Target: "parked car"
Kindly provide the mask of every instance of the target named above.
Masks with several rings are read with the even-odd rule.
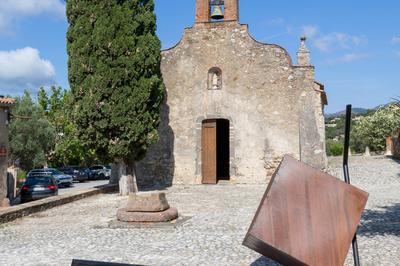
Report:
[[[97,165],[96,165],[89,168],[92,174],[92,178],[97,179],[101,179],[110,178],[111,174],[111,166]]]
[[[89,169],[85,167],[73,166],[66,166],[68,167],[59,168],[61,169],[59,170],[68,175],[70,175],[73,177],[73,181],[85,182],[85,181],[89,180],[90,169],[89,171]]]
[[[71,186],[73,184],[73,180],[72,176],[65,174],[58,170],[54,168],[45,168],[43,169],[36,169],[32,170],[28,173],[27,178],[35,176],[50,176],[54,177],[56,181],[58,186],[62,186],[67,187]]]
[[[48,197],[58,195],[58,189],[57,182],[54,177],[47,175],[32,175],[34,176],[27,177],[21,189],[21,203],[29,201]]]

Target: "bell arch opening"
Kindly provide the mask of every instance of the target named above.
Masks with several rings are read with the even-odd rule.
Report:
[[[211,0],[209,1],[210,13],[210,18],[211,22],[224,20],[225,6],[224,0]]]

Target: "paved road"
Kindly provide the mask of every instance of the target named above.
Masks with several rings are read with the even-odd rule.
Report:
[[[87,181],[83,183],[76,183],[76,182],[70,187],[60,187],[59,190],[59,195],[62,195],[68,193],[72,191],[78,191],[84,189],[92,188],[98,186],[106,184],[110,183],[109,182],[108,180],[90,180],[92,181]],[[13,201],[13,205],[16,205],[20,204],[20,197],[18,197]]]
[[[176,186],[167,189],[167,197],[171,206],[177,207],[181,216],[191,218],[180,226],[161,228],[126,228],[115,226],[116,209],[125,206],[127,198],[111,194],[100,195],[55,208],[0,226],[0,265],[70,265],[73,258],[148,265],[276,265],[241,244],[264,192],[267,184],[255,185],[225,185],[211,186]],[[363,266],[400,266],[400,162],[383,157],[350,157],[350,171],[352,183],[369,192],[370,196],[359,230],[359,239],[360,255]],[[331,161],[331,172],[341,178],[341,159],[334,157]],[[350,254],[345,265],[353,265]]]
[[[65,188],[59,188],[59,195],[60,195],[73,191],[78,191],[84,189],[92,188],[96,186],[107,184],[108,184],[109,181],[107,180],[90,180],[92,181],[87,181],[83,183],[78,183],[74,182],[73,186]]]

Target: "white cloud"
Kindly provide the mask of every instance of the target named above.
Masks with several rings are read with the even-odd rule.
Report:
[[[367,44],[368,42],[367,38],[363,36],[354,36],[343,33],[338,32],[334,32],[322,36],[316,39],[314,42],[315,47],[321,51],[325,52],[329,52],[334,49],[340,48],[345,49],[350,49],[357,46],[361,46]]]
[[[316,36],[318,32],[319,31],[317,26],[311,25],[304,25],[306,26],[302,26],[302,35],[307,37],[308,38],[312,38]]]
[[[349,53],[332,60],[328,60],[328,64],[333,65],[339,63],[350,63],[356,61],[362,60],[370,57],[370,55],[362,53]]]
[[[286,22],[285,21],[283,18],[279,17],[278,18],[274,18],[268,21],[267,24],[269,26],[277,26],[282,25]]]
[[[10,27],[19,21],[29,17],[40,15],[44,13],[48,14],[54,17],[61,18],[65,18],[65,7],[64,3],[60,0],[1,0],[0,9],[0,33],[6,33],[10,31]]]
[[[397,37],[393,37],[391,41],[391,44],[395,45],[400,44],[400,36],[395,36]]]
[[[9,90],[20,91],[26,88],[36,88],[41,86],[50,85],[55,83],[55,69],[52,63],[48,60],[40,58],[40,54],[38,50],[30,47],[24,47],[26,48],[8,51],[0,51],[0,85],[2,89]]]

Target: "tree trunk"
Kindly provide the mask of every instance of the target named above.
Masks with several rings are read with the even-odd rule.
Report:
[[[118,163],[119,167],[119,173],[118,173],[120,177],[119,180],[119,185],[120,195],[122,196],[126,196],[130,194],[130,193],[134,193],[138,192],[138,189],[136,181],[135,168],[135,162],[131,161],[125,162],[126,161],[121,161]]]
[[[119,166],[118,162],[116,162],[112,164],[111,169],[111,175],[109,180],[109,184],[117,184],[119,183],[120,175],[120,164]]]

